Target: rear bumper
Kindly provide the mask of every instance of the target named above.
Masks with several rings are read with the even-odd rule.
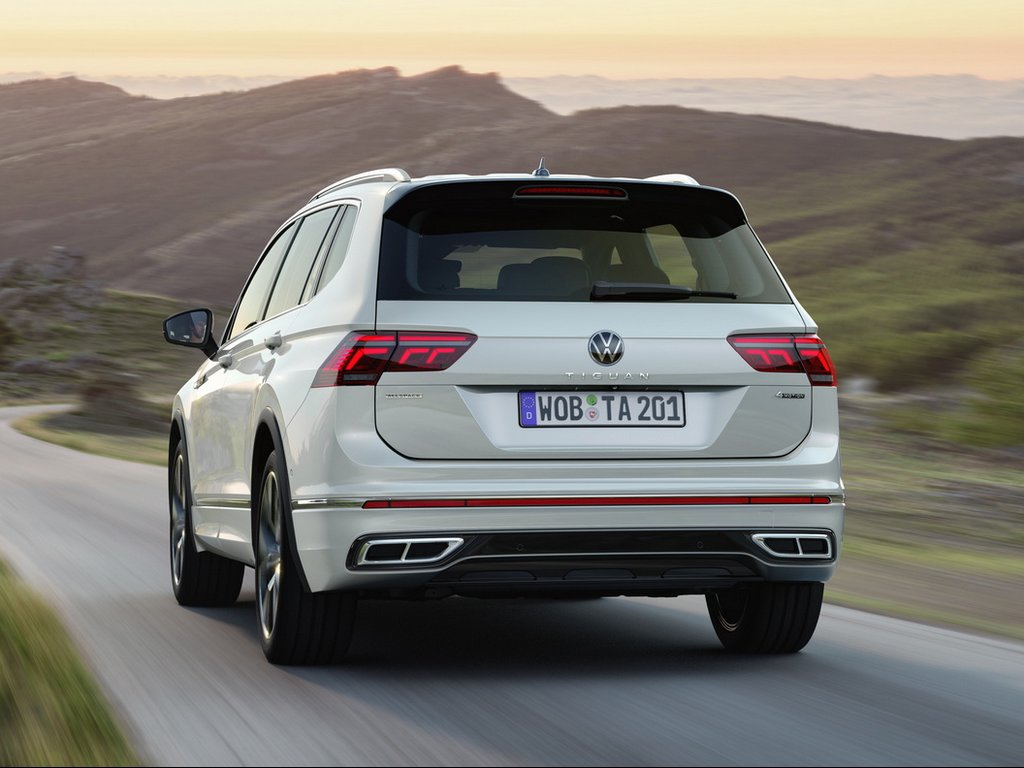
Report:
[[[837,496],[830,504],[769,504],[600,507],[588,506],[364,509],[360,506],[294,505],[293,518],[298,552],[309,588],[314,591],[342,589],[434,596],[453,594],[516,594],[557,592],[657,595],[699,593],[752,581],[827,581],[833,574],[841,546],[844,504]],[[375,563],[360,556],[368,542],[408,542],[424,539],[461,541],[436,562]],[[774,554],[756,543],[754,535],[767,533],[817,537],[828,542],[828,553],[801,557]]]
[[[836,395],[830,387],[815,395],[813,427],[803,442],[788,455],[772,458],[682,460],[412,460],[394,453],[375,432],[372,387],[351,387],[342,392],[311,391],[287,432],[314,436],[300,443],[286,443],[293,507],[295,541],[306,581],[311,590],[448,590],[463,593],[479,588],[518,591],[587,587],[591,591],[621,594],[677,594],[722,588],[743,580],[825,581],[832,575],[841,546],[844,510]],[[510,556],[503,562],[468,562],[469,548],[452,553],[453,558],[432,565],[370,568],[352,567],[356,544],[367,539],[408,536],[464,538],[468,542],[487,535],[618,535],[625,538],[647,532],[666,535],[697,532],[745,536],[747,545],[715,559],[710,552],[672,548],[641,551],[609,547],[597,552],[543,552],[529,568],[511,567],[527,560]],[[751,542],[753,533],[827,533],[832,544],[830,560],[780,558]],[[608,497],[609,504],[485,506],[488,499],[552,499]],[[747,503],[644,503],[644,497],[702,497],[747,496]],[[368,502],[469,499],[474,505],[363,507]],[[761,497],[828,496],[830,504],[754,503]],[[614,503],[621,497],[631,497],[630,504]],[[643,592],[633,592],[643,579]]]

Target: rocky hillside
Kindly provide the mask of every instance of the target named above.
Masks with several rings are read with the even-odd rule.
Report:
[[[739,194],[756,229],[830,339],[844,368],[898,387],[958,371],[988,348],[1024,338],[1024,321],[1011,309],[1024,295],[1024,139],[947,140],[858,130],[799,120],[654,106],[605,108],[559,116],[505,88],[496,75],[476,75],[451,68],[405,78],[392,69],[346,72],[246,91],[167,100],[133,97],[109,85],[66,78],[0,86],[0,260],[41,258],[57,245],[85,254],[89,277],[104,286],[229,306],[260,250],[280,221],[329,181],[365,169],[399,165],[414,175],[451,172],[530,171],[543,154],[554,171],[631,176],[681,171]]]
[[[799,172],[843,170],[893,162],[943,145],[943,141],[857,131],[791,120],[710,113],[673,107],[616,108],[561,117],[506,89],[494,75],[472,75],[453,68],[404,79],[394,70],[358,71],[291,82],[250,91],[164,101],[130,96],[109,85],[66,79],[0,85],[0,255],[25,255],[61,245],[86,251],[98,277],[115,286],[216,299],[232,291],[279,220],[331,179],[374,167],[399,165],[414,174],[531,170],[542,154],[556,171],[640,176],[671,171],[686,171],[709,183],[744,191],[768,189]]]

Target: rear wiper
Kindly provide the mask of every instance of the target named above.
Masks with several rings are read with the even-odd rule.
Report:
[[[656,283],[614,283],[603,281],[596,281],[593,285],[590,296],[591,301],[660,301],[683,300],[693,297],[708,297],[734,299],[738,298],[736,293],[698,290],[682,286],[667,285]]]

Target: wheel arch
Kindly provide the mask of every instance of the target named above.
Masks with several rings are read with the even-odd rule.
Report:
[[[283,439],[276,415],[270,407],[265,407],[257,420],[253,443],[250,482],[251,492],[250,496],[251,538],[253,550],[254,563],[257,558],[256,548],[259,504],[262,491],[262,475],[267,459],[272,452],[276,452],[282,471],[279,481],[286,492],[285,497],[284,523],[288,530],[288,541],[293,562],[297,564],[299,577],[305,591],[310,591],[309,586],[295,542],[295,535],[292,517],[289,469]]]
[[[185,433],[182,416],[181,412],[176,410],[172,415],[168,436],[168,454],[169,464],[178,441],[185,438]]]
[[[173,479],[175,452],[179,442],[185,443],[185,451],[186,465],[192,460],[189,452],[182,414],[176,408],[172,415],[168,433],[167,471],[168,477],[168,489],[170,497],[170,489]],[[191,482],[191,466],[186,466],[188,472],[189,482]]]

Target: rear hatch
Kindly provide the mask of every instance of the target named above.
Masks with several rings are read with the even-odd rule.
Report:
[[[757,357],[798,357],[797,345],[806,330],[802,317],[732,195],[714,189],[668,184],[553,180],[443,183],[414,188],[395,202],[385,216],[379,275],[376,334],[394,332],[398,349],[375,389],[376,427],[382,439],[398,453],[417,459],[552,459],[729,458],[781,456],[793,450],[810,430],[812,385],[801,364],[756,370]]]

